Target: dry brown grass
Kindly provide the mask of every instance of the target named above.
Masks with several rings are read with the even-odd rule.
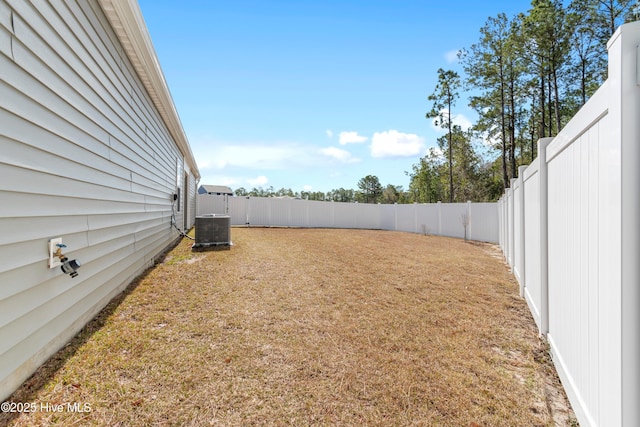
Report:
[[[50,361],[9,400],[41,403],[87,403],[90,413],[53,413],[44,411],[1,419],[12,425],[88,425],[125,426],[168,425],[331,425],[552,426],[551,404],[566,404],[562,393],[552,403],[549,398],[559,387],[524,301],[518,297],[518,288],[504,263],[491,254],[496,247],[452,239],[383,231],[275,229],[232,229],[234,247],[228,251],[191,253],[189,241],[183,241],[157,266],[93,321],[78,337]],[[570,410],[555,412],[559,423],[570,422]]]

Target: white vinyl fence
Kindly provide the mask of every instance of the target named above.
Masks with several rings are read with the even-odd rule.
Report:
[[[640,158],[640,60],[640,21],[622,26],[610,40],[608,80],[556,137],[539,140],[538,157],[530,166],[519,168],[519,176],[499,201],[499,240],[507,261],[511,267],[541,333],[547,336],[554,362],[581,426],[640,426],[640,176],[638,165]]]
[[[466,237],[470,240],[498,243],[498,205],[494,203],[472,203],[400,204],[370,204],[312,201],[289,198],[230,197],[202,194],[197,197],[197,215],[216,214],[230,214],[232,225],[301,227],[324,228],[352,228],[393,230],[462,238]]]

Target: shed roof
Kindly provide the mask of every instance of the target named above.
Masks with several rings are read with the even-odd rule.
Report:
[[[201,188],[204,188],[207,193],[214,193],[229,194],[233,194],[233,192],[230,187],[226,186],[218,185],[201,185]]]
[[[133,66],[168,129],[196,179],[200,180],[200,174],[169,89],[160,65],[137,0],[97,0],[104,11]]]

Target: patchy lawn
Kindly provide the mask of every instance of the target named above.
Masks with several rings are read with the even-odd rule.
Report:
[[[19,426],[50,425],[148,426],[153,425],[333,425],[550,426],[576,423],[524,301],[518,295],[518,287],[493,245],[397,232],[350,230],[234,228],[232,250],[191,253],[191,241],[184,240],[158,265],[114,301],[71,342],[36,373],[8,401],[36,403],[38,409],[35,413],[0,414],[0,423]],[[77,406],[58,412],[46,409],[69,404]]]

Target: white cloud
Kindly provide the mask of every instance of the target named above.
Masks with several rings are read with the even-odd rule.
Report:
[[[203,174],[200,181],[200,184],[205,185],[217,185],[234,186],[238,183],[238,179],[232,177],[220,175],[210,174]]]
[[[242,144],[207,142],[206,145],[200,144],[201,149],[194,153],[198,161],[198,166],[202,171],[211,170],[221,170],[227,168],[240,168],[266,170],[277,170],[290,168],[294,166],[306,166],[314,164],[315,160],[309,147],[298,144],[282,142],[277,142],[270,144],[255,143],[249,144]]]
[[[460,126],[463,131],[467,131],[471,128],[473,124],[465,115],[461,114],[453,114],[452,124]],[[441,132],[446,130],[435,123],[439,123],[440,119],[439,118],[435,118],[430,121],[434,129]],[[440,112],[446,117],[447,113],[446,109]]]
[[[454,63],[458,61],[458,53],[460,52],[457,48],[456,50],[452,50],[445,53],[444,57],[447,62],[450,63]]]
[[[328,128],[325,132],[328,137],[331,138],[333,137],[333,131],[329,129]]]
[[[247,179],[247,181],[250,185],[255,186],[263,186],[268,183],[268,179],[266,176],[262,175],[255,178],[249,179]]]
[[[443,150],[438,147],[430,147],[428,150],[428,152],[432,155],[437,158],[445,158]]]
[[[328,147],[319,150],[320,153],[326,156],[344,163],[355,163],[360,161],[360,159],[354,158],[350,152],[346,150],[335,147]]]
[[[310,185],[304,185],[303,188],[304,191],[310,191],[312,190],[312,186]]]
[[[364,136],[358,135],[358,133],[354,131],[344,131],[339,133],[339,144],[343,145],[351,143],[361,143],[365,142],[369,139]]]
[[[473,123],[465,116],[460,114],[454,117],[453,123],[459,125],[463,131],[468,131],[473,125]]]
[[[420,155],[424,149],[424,139],[415,134],[408,134],[400,132],[396,130],[391,130],[387,131],[374,133],[371,146],[371,156],[376,158],[387,157],[407,157]]]
[[[501,133],[499,126],[493,126],[493,127],[484,132],[479,135],[481,142],[484,147],[494,147],[500,145],[502,140]]]

